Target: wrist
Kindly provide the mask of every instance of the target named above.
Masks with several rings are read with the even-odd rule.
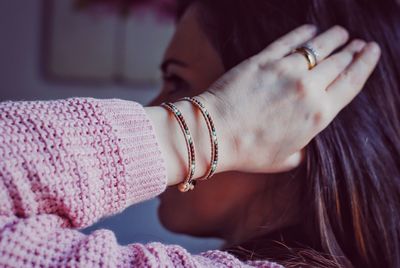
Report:
[[[185,137],[179,124],[172,112],[161,106],[155,106],[153,107],[145,107],[146,112],[153,123],[157,139],[165,161],[167,170],[168,186],[176,185],[184,181],[188,174],[188,149],[185,141]],[[196,179],[204,176],[210,167],[211,159],[211,143],[208,128],[206,122],[203,117],[200,110],[190,102],[181,100],[173,103],[181,113],[190,131],[195,149],[195,172],[193,178]],[[218,161],[217,172],[220,172],[220,164],[224,165],[224,161]]]
[[[226,108],[225,103],[217,96],[211,92],[206,91],[201,94],[195,97],[201,101],[209,112],[214,122],[218,139],[219,155],[219,159],[218,163],[217,172],[221,172],[235,170],[236,166],[237,154],[237,148],[232,127],[229,123],[230,122],[229,117],[230,116],[229,112]]]
[[[163,107],[159,106],[145,107],[146,112],[153,124],[158,142],[164,159],[166,163],[168,182],[168,186],[175,185],[184,181],[188,173],[188,150],[186,146],[185,139],[179,124],[174,115]],[[219,154],[216,173],[227,171],[234,170],[236,161],[236,148],[231,130],[227,123],[221,101],[216,98],[213,94],[205,92],[200,95],[196,96],[204,105],[212,117],[216,131],[218,140],[218,148]],[[194,177],[196,179],[204,176],[210,167],[211,162],[211,143],[207,125],[199,109],[189,102],[181,100],[173,103],[181,112],[190,130],[195,146],[196,167]]]
[[[186,176],[186,172],[187,152],[184,141],[182,144],[182,139],[178,123],[174,119],[172,115],[164,108],[160,106],[144,107],[144,109],[152,122],[156,135],[157,141],[166,165],[168,182],[167,183],[168,186],[174,185],[178,183]]]

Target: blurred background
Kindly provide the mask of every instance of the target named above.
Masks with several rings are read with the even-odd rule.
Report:
[[[163,53],[174,31],[173,2],[168,0],[149,1],[143,0],[33,0],[28,1],[16,0],[1,0],[0,8],[0,101],[13,100],[46,100],[73,97],[117,98],[133,100],[145,105],[157,95],[161,84],[161,75],[159,68]],[[220,247],[222,241],[215,239],[197,239],[187,236],[170,233],[161,226],[157,218],[158,200],[152,200],[132,206],[122,213],[102,220],[94,225],[80,231],[88,233],[101,228],[111,229],[115,234],[120,244],[157,241],[169,244],[179,244],[193,253]]]

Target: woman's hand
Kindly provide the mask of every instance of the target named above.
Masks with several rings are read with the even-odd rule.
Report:
[[[337,26],[314,38],[315,30],[314,26],[306,25],[295,30],[273,43],[260,53],[245,61],[228,72],[206,91],[197,97],[205,103],[214,118],[221,146],[220,156],[223,170],[237,170],[247,172],[277,172],[286,171],[298,166],[304,157],[304,147],[332,121],[335,117],[360,91],[376,65],[380,56],[380,49],[376,43],[367,44],[361,40],[354,40],[337,53],[331,55],[333,51],[347,42],[349,37],[347,31],[341,27]],[[307,42],[319,53],[317,66],[310,70],[305,57],[298,53],[290,53],[293,49]]]

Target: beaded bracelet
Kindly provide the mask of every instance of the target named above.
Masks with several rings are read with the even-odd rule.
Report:
[[[214,174],[216,170],[218,162],[218,142],[215,127],[212,119],[209,113],[203,104],[198,100],[192,97],[193,98],[187,97],[185,97],[181,99],[189,101],[197,107],[199,108],[206,122],[209,131],[211,144],[211,162],[210,167],[208,171],[204,177],[198,180],[206,180],[212,177]]]
[[[186,192],[189,190],[193,190],[196,182],[193,178],[195,171],[195,150],[193,140],[190,132],[185,120],[184,119],[181,112],[179,110],[174,104],[170,103],[162,103],[161,105],[169,110],[173,113],[179,124],[183,132],[188,150],[188,157],[189,161],[188,162],[189,172],[184,182],[183,182],[178,185],[178,189],[182,192]]]

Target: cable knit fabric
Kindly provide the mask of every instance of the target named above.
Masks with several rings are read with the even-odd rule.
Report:
[[[104,229],[95,231],[88,236],[76,230],[89,226],[101,218],[121,212],[130,205],[155,197],[165,190],[167,181],[165,164],[160,150],[152,123],[141,105],[136,102],[113,99],[103,100],[88,98],[75,98],[65,100],[21,102],[4,102],[0,104],[0,267],[256,267],[277,268],[281,265],[264,261],[242,262],[224,251],[210,250],[194,256],[178,245],[165,245],[158,242],[143,244],[135,243],[125,246],[119,245],[113,232]]]

